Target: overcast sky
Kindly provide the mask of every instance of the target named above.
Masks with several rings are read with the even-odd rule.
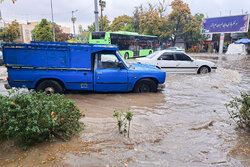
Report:
[[[7,23],[15,19],[22,23],[29,21],[39,21],[43,18],[51,19],[50,0],[19,0],[14,4],[9,0],[5,0],[0,6],[2,17]],[[64,26],[71,27],[72,31],[71,15],[72,15],[71,11],[78,10],[75,14],[77,19],[76,24],[77,28],[79,24],[83,25],[83,29],[87,29],[87,25],[90,25],[94,20],[94,0],[53,0],[54,16],[54,20],[55,22]],[[220,16],[220,11],[223,17],[224,16],[231,14],[234,15],[242,14],[242,11],[250,13],[250,0],[184,0],[184,2],[188,3],[191,10],[192,14],[199,13],[203,13],[209,17],[215,17]],[[157,4],[159,0],[106,0],[106,7],[104,10],[104,15],[107,15],[111,21],[116,17],[125,14],[132,16],[134,7],[141,4],[146,5],[148,1],[153,4]],[[167,13],[170,13],[171,7],[168,6]],[[166,0],[169,5],[172,0]]]

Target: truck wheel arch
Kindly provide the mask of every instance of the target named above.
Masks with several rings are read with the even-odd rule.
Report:
[[[64,84],[60,79],[54,78],[44,78],[39,80],[36,82],[35,90],[36,89],[37,89],[40,84],[45,81],[54,81],[60,85],[62,87],[63,91],[66,89]]]
[[[157,90],[158,80],[154,78],[148,78],[150,77],[146,78],[142,78],[137,81],[136,82],[134,85],[133,90],[134,92],[139,93],[140,91],[139,92],[138,88],[139,85],[137,85],[143,82],[148,82],[148,84],[152,86],[150,86],[151,91],[149,92],[156,92]]]

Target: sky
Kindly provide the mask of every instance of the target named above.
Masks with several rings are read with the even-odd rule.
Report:
[[[28,21],[40,21],[43,17],[51,21],[51,11],[50,0],[17,0],[14,5],[11,0],[5,0],[1,5],[0,3],[1,16],[5,22],[10,22],[15,19],[21,23],[25,23]],[[73,14],[77,17],[76,25],[76,30],[78,30],[78,26],[82,25],[84,29],[88,29],[86,27],[94,22],[94,0],[52,0],[53,4],[54,22],[60,25],[70,27],[72,32],[73,31],[71,19],[72,15],[72,11],[79,10]],[[250,13],[250,0],[182,0],[186,3],[188,3],[192,14],[199,13],[203,13],[207,17],[214,17],[223,16],[234,15],[238,15],[246,12]],[[133,15],[134,7],[142,4],[146,7],[147,3],[157,4],[159,0],[106,0],[106,7],[103,13],[108,16],[108,19],[112,21],[114,18],[124,14],[131,16]],[[167,8],[167,14],[171,13],[171,8],[169,5]],[[170,4],[172,0],[165,0],[166,4]],[[99,11],[100,13],[100,9],[98,6]]]

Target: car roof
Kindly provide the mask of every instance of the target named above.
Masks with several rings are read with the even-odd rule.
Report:
[[[161,50],[161,52],[165,52],[174,53],[185,53],[182,51],[170,50],[164,49],[166,50]]]

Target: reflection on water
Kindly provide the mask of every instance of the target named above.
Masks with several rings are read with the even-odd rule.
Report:
[[[199,167],[204,166],[250,166],[249,133],[235,129],[235,124],[231,121],[225,109],[224,104],[230,101],[232,97],[239,96],[241,92],[249,91],[250,75],[249,56],[227,55],[211,55],[200,54],[191,56],[212,61],[216,63],[219,68],[216,73],[211,73],[204,75],[187,75],[167,74],[166,87],[163,91],[158,93],[142,94],[125,93],[119,94],[67,94],[66,97],[75,100],[78,107],[85,111],[86,117],[81,120],[86,124],[85,130],[77,137],[65,144],[71,148],[66,151],[62,151],[61,155],[56,157],[62,161],[56,162],[58,164],[62,163],[66,166],[127,166],[195,166]],[[116,121],[112,117],[114,108],[125,111],[129,109],[134,113],[131,130],[130,139],[119,134],[116,125]],[[43,152],[59,149],[62,143],[53,143],[31,149],[28,153],[28,157],[23,159],[19,164],[31,164],[39,166],[39,159],[50,155]],[[11,159],[15,155],[10,153],[3,155],[4,148],[0,153],[0,163],[2,157]],[[51,162],[45,165],[54,166]],[[17,163],[8,163],[10,166]]]

